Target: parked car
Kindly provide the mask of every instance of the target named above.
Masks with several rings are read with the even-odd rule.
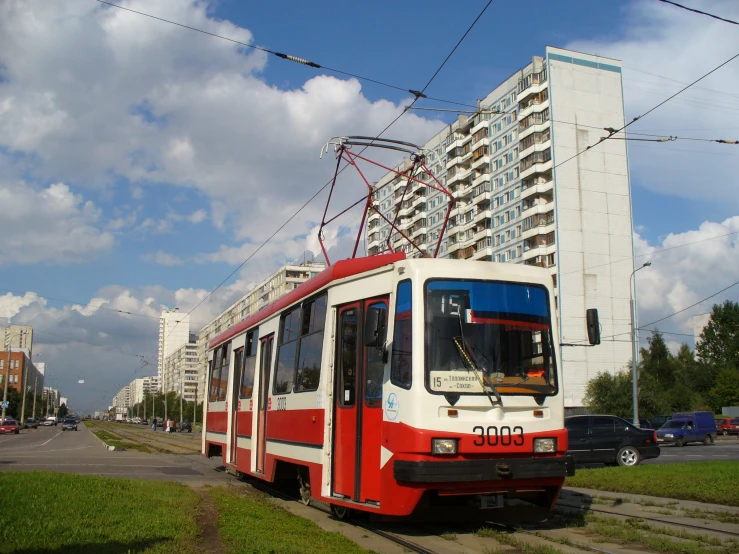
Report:
[[[728,434],[739,435],[739,418],[734,418],[729,421],[729,423]]]
[[[657,431],[658,442],[663,443],[671,443],[677,446],[683,446],[690,442],[702,442],[707,445],[713,444],[715,440],[717,432],[715,420],[712,412],[678,412],[673,415],[671,420],[669,421]]]
[[[27,418],[26,422],[24,427],[27,429],[29,428],[36,429],[38,428],[38,422],[33,418]]]
[[[0,434],[19,434],[20,429],[20,425],[12,418],[6,417],[4,420],[0,421]]]
[[[722,417],[716,416],[715,421],[716,426],[717,430],[717,434],[727,435],[730,433],[731,425],[731,418],[726,417]]]
[[[190,421],[188,420],[184,420],[179,430],[181,432],[187,431],[187,432],[191,433],[192,431],[192,426]]]
[[[660,429],[666,422],[670,420],[672,416],[668,415],[659,415],[652,418],[651,423],[652,428],[656,430]]]
[[[42,425],[45,426],[56,426],[57,424],[56,418],[50,417],[52,418],[48,418],[42,422]]]
[[[77,431],[78,429],[76,420],[73,418],[66,418],[63,420],[63,424],[62,431],[71,430]]]
[[[617,464],[623,466],[636,466],[644,459],[657,458],[660,454],[660,450],[654,430],[639,429],[620,417],[604,415],[592,415],[590,416],[573,416],[565,418],[565,425],[569,435],[569,448],[567,454],[572,455],[578,464],[587,463],[594,463]]]

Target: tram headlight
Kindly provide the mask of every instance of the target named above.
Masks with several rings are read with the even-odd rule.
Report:
[[[457,439],[432,439],[432,454],[437,455],[453,455],[457,454]]]
[[[557,448],[557,442],[555,438],[536,438],[534,441],[534,453],[555,453]]]

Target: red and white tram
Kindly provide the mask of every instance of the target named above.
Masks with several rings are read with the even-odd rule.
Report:
[[[522,499],[547,508],[555,502],[566,475],[574,474],[574,462],[568,458],[559,349],[554,342],[558,334],[551,277],[546,270],[522,265],[435,259],[407,259],[402,252],[341,261],[212,340],[209,346],[209,396],[204,416],[203,455],[221,456],[227,468],[268,481],[286,477],[299,479],[304,501],[313,497],[330,504],[340,518],[350,509],[402,517],[426,506],[475,503],[482,508],[496,506],[509,499]]]

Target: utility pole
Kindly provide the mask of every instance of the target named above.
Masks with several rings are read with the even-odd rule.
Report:
[[[37,368],[35,383],[34,382],[33,406],[33,410],[32,417],[35,418],[36,416],[36,408],[37,392],[37,388],[39,372]],[[42,391],[43,389],[43,380],[42,382]]]
[[[643,268],[651,266],[651,262],[646,262],[641,266],[633,271],[630,278],[630,297],[631,319],[632,360],[632,383],[633,405],[633,425],[638,428],[640,427],[638,408],[638,385],[637,362],[637,345],[638,339],[636,322],[636,309],[633,291],[635,293],[635,286],[632,285],[632,279],[634,279],[635,273]]]
[[[24,427],[25,424],[25,408],[27,393],[28,392],[27,379],[28,366],[25,362],[25,359],[23,359],[24,363],[24,369],[21,388],[22,396],[22,407],[20,419],[19,424]]]
[[[194,398],[193,403],[194,401],[193,414],[193,427],[194,427],[197,421],[197,412],[198,386],[198,382],[196,379],[195,384],[195,391]]]
[[[181,385],[180,404],[180,424],[179,428],[181,432],[182,427],[183,417],[183,408],[184,386],[184,382],[183,369],[181,366],[180,371],[180,381]]]

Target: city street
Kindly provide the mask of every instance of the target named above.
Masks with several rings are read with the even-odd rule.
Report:
[[[22,430],[19,435],[0,435],[0,471],[14,471],[45,470],[92,475],[117,476],[131,478],[178,481],[195,486],[206,484],[225,484],[233,477],[217,469],[221,460],[209,460],[197,454],[184,455],[148,454],[135,451],[107,451],[96,437],[81,423],[76,431],[62,431],[61,426]]]
[[[739,461],[739,439],[735,436],[729,436],[725,437],[719,436],[713,445],[707,446],[700,443],[691,443],[682,447],[676,447],[672,445],[661,446],[661,452],[659,458],[644,461],[643,464],[657,464],[678,463],[702,461]]]

